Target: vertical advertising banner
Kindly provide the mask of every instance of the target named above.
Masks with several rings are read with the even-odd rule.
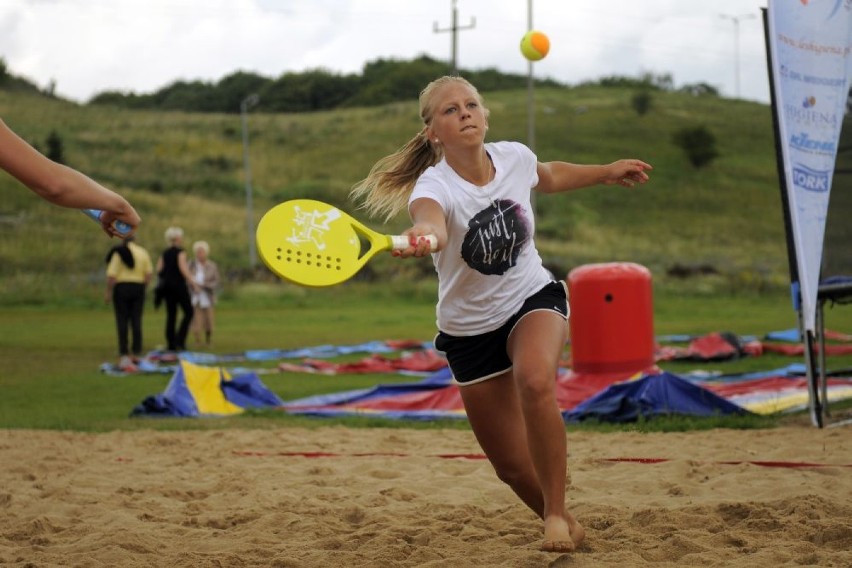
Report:
[[[793,240],[795,248],[803,327],[805,331],[815,332],[816,309],[826,217],[838,143],[849,91],[850,35],[852,28],[852,0],[768,0],[768,41],[771,57],[775,104]]]

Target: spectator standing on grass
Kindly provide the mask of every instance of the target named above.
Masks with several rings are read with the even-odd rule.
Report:
[[[214,327],[214,305],[216,301],[216,292],[220,283],[220,277],[217,264],[209,258],[210,247],[206,241],[198,241],[193,244],[194,259],[189,262],[189,271],[197,286],[192,295],[192,302],[194,313],[192,323],[192,330],[196,344],[201,346],[203,337],[203,344],[205,348],[210,348],[212,344],[212,335]]]
[[[167,344],[167,350],[174,353],[186,350],[186,340],[193,315],[193,307],[189,290],[196,291],[197,285],[189,269],[186,253],[183,247],[184,232],[180,227],[172,226],[165,231],[165,239],[168,245],[159,258],[157,264],[158,281],[156,302],[164,301],[166,309],[165,336]],[[180,311],[180,319],[178,322],[178,311]]]
[[[146,288],[152,277],[153,265],[148,251],[134,242],[134,237],[125,237],[121,244],[110,249],[106,257],[106,275],[107,279],[105,301],[113,304],[118,340],[119,358],[119,369],[128,372],[134,372],[142,355],[143,343],[142,323]],[[128,330],[132,341],[128,342]]]

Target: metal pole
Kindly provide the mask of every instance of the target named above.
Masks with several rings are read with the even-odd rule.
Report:
[[[757,18],[754,14],[743,14],[738,16],[734,16],[725,14],[720,14],[720,18],[731,20],[734,24],[734,29],[735,69],[735,96],[738,100],[740,97],[740,41],[739,26],[740,20]]]
[[[456,7],[456,1],[453,0],[452,15],[452,28],[453,30],[451,44],[451,74],[455,76],[458,72],[458,62],[457,55],[458,51],[457,46],[458,40],[456,31],[458,28],[458,11]]]
[[[534,89],[533,62],[528,59],[527,103],[528,128],[527,135],[527,144],[530,150],[535,154],[535,118]],[[533,30],[533,13],[532,0],[527,0],[528,14],[528,30]],[[531,192],[530,198],[533,211],[537,212],[537,207],[536,192]]]
[[[243,156],[245,172],[245,184],[247,215],[247,228],[249,248],[249,265],[252,270],[255,268],[257,260],[254,227],[252,197],[252,182],[249,155],[248,114],[249,108],[256,105],[259,101],[259,96],[256,94],[252,94],[242,100],[240,107],[241,111],[243,149]]]
[[[534,103],[534,89],[533,62],[528,60],[527,104],[528,124],[528,147],[535,153],[535,126]],[[528,0],[528,31],[533,30],[533,15],[532,0]]]

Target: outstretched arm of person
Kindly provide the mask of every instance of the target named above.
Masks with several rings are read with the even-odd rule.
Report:
[[[115,220],[121,221],[131,226],[131,235],[141,222],[139,215],[126,199],[96,182],[78,171],[48,159],[17,135],[0,120],[0,168],[6,171],[35,193],[47,201],[63,207],[82,209],[97,209],[104,212],[99,219],[105,231],[112,236],[128,236],[127,234],[119,235],[112,226]]]
[[[426,198],[414,199],[409,208],[409,212],[413,221],[413,226],[402,233],[411,239],[412,244],[409,248],[402,251],[393,251],[392,255],[403,257],[416,256],[420,257],[443,249],[447,242],[447,230],[443,210],[436,200]],[[433,234],[437,239],[437,244],[433,250],[428,240],[422,237]]]
[[[649,177],[645,170],[653,170],[652,166],[638,159],[622,159],[606,165],[584,165],[558,161],[538,163],[537,168],[539,182],[535,189],[542,193],[554,193],[573,190],[596,185],[611,185],[616,184],[628,187],[647,182]]]

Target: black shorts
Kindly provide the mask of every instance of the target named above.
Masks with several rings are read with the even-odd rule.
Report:
[[[527,298],[519,310],[496,330],[473,336],[453,336],[440,331],[434,339],[435,348],[445,354],[455,380],[462,385],[476,383],[493,377],[509,370],[513,366],[507,351],[507,343],[509,336],[516,325],[524,316],[534,311],[545,310],[557,313],[567,320],[568,314],[568,304],[565,284],[561,281],[553,281],[531,296]]]

